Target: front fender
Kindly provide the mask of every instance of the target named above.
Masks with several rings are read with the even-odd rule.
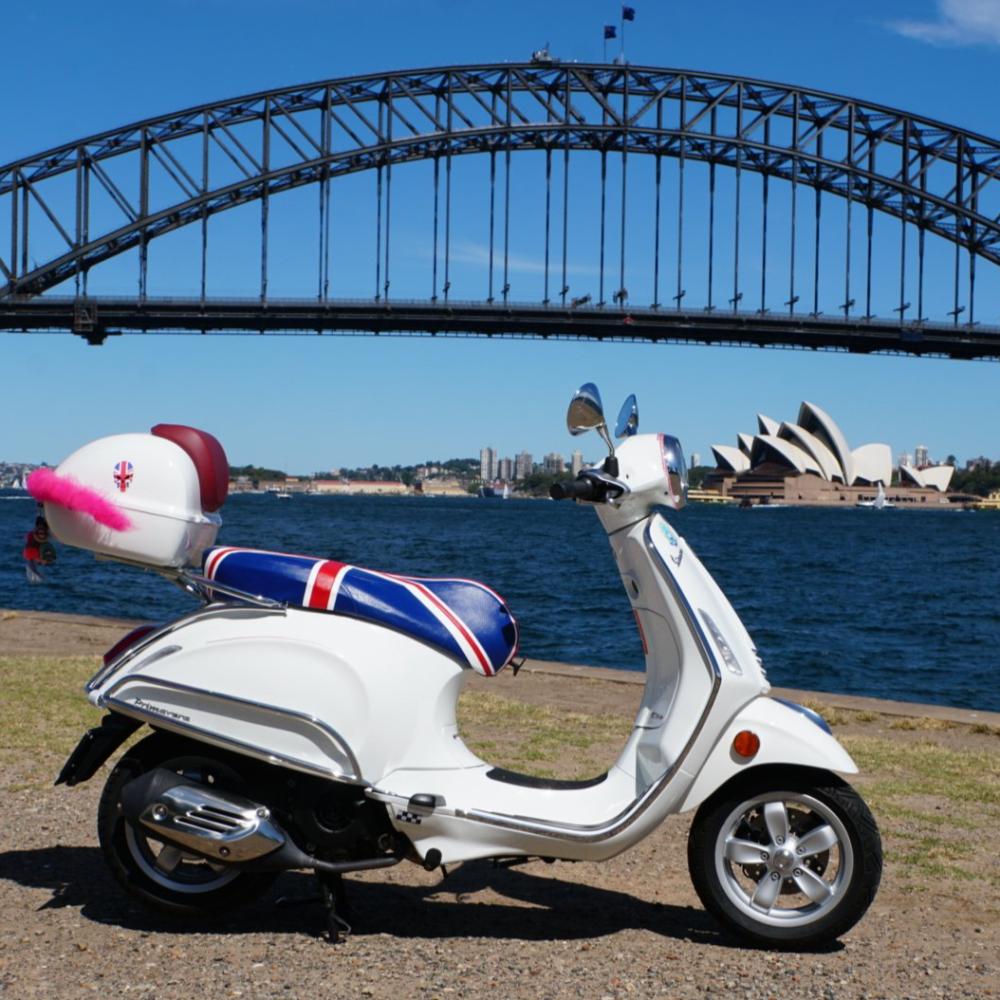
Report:
[[[762,695],[748,703],[732,720],[713,749],[688,790],[679,811],[687,811],[698,806],[727,781],[741,772],[763,765],[784,764],[816,768],[850,774],[858,773],[858,768],[850,756],[832,735],[800,707]],[[750,730],[760,738],[760,749],[754,757],[747,760],[736,755],[732,748],[733,739],[740,730]]]

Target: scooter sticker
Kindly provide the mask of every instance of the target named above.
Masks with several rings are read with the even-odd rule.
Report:
[[[120,493],[124,493],[128,490],[132,483],[134,472],[133,463],[124,460],[117,463],[114,470],[114,481]]]
[[[661,532],[666,539],[671,548],[675,550],[668,553],[670,558],[678,567],[682,562],[683,551],[680,547],[680,542],[678,537],[673,531],[665,520],[660,520],[659,524]]]
[[[421,815],[408,811],[400,811],[395,814],[396,820],[401,822],[420,825],[422,821]]]

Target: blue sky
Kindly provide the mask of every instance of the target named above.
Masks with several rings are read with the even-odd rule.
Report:
[[[66,336],[0,335],[0,459],[55,462],[89,438],[171,420],[203,426],[221,438],[234,463],[259,462],[299,471],[475,454],[487,443],[507,454],[573,449],[562,419],[569,394],[580,381],[597,380],[612,412],[626,392],[637,392],[643,428],[669,430],[704,457],[711,442],[732,442],[738,430],[753,430],[755,412],[793,420],[801,399],[812,399],[837,418],[852,445],[887,440],[896,454],[925,442],[934,456],[1000,456],[998,366],[991,364],[724,348],[347,338],[119,337],[97,350]],[[585,61],[602,57],[601,24],[618,20],[618,3],[557,0],[546,4],[447,0],[350,2],[189,0],[136,4],[113,0],[91,5],[43,0],[6,11],[1,50],[8,96],[0,140],[0,162],[154,114],[267,88],[382,69],[523,59],[546,41],[558,56]],[[995,97],[995,69],[1000,47],[1000,0],[848,0],[836,5],[726,0],[633,0],[638,15],[627,42],[631,62],[747,75],[809,86],[902,108],[991,135],[1000,133]],[[240,235],[232,230],[231,261],[239,261]],[[474,265],[478,246],[463,250]]]

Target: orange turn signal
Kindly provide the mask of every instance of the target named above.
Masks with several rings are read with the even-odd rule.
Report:
[[[760,739],[756,734],[748,730],[742,730],[736,734],[733,740],[732,747],[736,755],[742,758],[747,759],[754,757],[758,753],[760,746]]]

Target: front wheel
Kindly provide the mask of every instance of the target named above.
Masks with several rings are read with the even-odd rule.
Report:
[[[724,786],[700,807],[693,821],[688,844],[689,868],[694,886],[705,907],[728,928],[762,945],[788,949],[813,947],[835,939],[857,923],[875,897],[882,871],[881,843],[875,820],[856,790],[829,772],[785,767],[759,768]]]

